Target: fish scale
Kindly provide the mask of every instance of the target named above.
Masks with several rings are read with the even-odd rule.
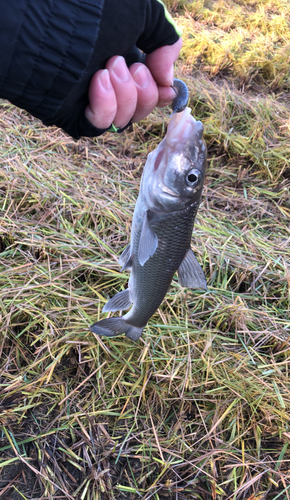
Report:
[[[135,277],[131,287],[135,298],[133,308],[123,317],[128,321],[138,327],[144,327],[147,323],[149,319],[155,312],[161,303],[170,286],[173,277],[176,271],[179,267],[186,253],[190,248],[190,244],[195,217],[198,207],[198,203],[194,203],[193,205],[183,211],[168,215],[160,216],[153,215],[151,222],[151,226],[158,238],[158,247],[153,257],[148,260],[142,267],[136,258],[133,261],[131,274]],[[133,250],[133,255],[137,253],[140,237],[141,230],[135,241],[136,246]],[[150,301],[146,298],[150,296]]]

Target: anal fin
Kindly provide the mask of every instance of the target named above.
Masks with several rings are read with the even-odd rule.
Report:
[[[102,310],[102,312],[108,312],[112,311],[112,312],[125,310],[129,308],[132,304],[132,300],[130,296],[130,291],[131,290],[127,289],[118,293],[109,300],[105,305]]]
[[[194,289],[202,289],[207,290],[207,286],[206,279],[204,273],[193,252],[190,248],[186,254],[178,270],[178,281],[181,286]]]

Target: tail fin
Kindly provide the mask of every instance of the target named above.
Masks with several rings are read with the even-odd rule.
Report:
[[[143,331],[143,327],[136,327],[128,323],[121,317],[113,317],[111,318],[107,318],[97,322],[90,326],[90,330],[94,333],[99,335],[103,335],[109,337],[114,337],[121,334],[125,333],[127,337],[134,341],[139,339]]]

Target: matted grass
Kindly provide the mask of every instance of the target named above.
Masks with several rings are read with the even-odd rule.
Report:
[[[203,121],[210,156],[205,189],[193,236],[193,248],[206,273],[209,292],[203,293],[181,289],[175,280],[159,311],[152,317],[138,344],[123,338],[97,338],[87,328],[102,315],[101,310],[108,297],[127,286],[128,274],[120,271],[117,260],[129,238],[131,221],[142,171],[148,152],[154,149],[164,135],[170,111],[157,112],[121,136],[109,135],[93,140],[74,141],[55,128],[48,129],[22,111],[2,101],[0,120],[1,211],[0,284],[1,329],[0,346],[0,497],[4,499],[139,499],[237,499],[289,499],[290,385],[289,381],[290,291],[290,127],[286,72],[279,84],[250,65],[240,86],[239,60],[250,60],[246,44],[235,52],[236,66],[219,66],[204,53],[196,60],[191,34],[186,31],[183,58],[178,73],[188,83],[194,115]],[[239,29],[251,31],[253,41],[271,32],[274,40],[272,64],[280,64],[281,47],[289,42],[283,25],[289,21],[289,4],[277,1],[267,2],[194,2],[181,11],[177,3],[179,23],[205,36],[224,40]],[[255,16],[264,19],[255,32],[251,21]]]

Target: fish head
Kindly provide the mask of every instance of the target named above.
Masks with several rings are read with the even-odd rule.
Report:
[[[200,121],[196,121],[190,113],[190,108],[185,108],[184,112],[174,114],[169,122],[167,133],[165,137],[156,149],[149,156],[144,170],[142,187],[147,206],[156,213],[168,213],[174,211],[181,210],[195,203],[199,203],[202,191],[205,174],[207,158],[206,151],[206,146],[203,137],[203,126]]]

